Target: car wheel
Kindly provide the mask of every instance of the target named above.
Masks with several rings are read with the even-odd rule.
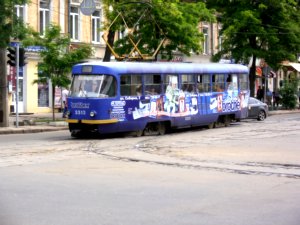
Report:
[[[258,115],[258,116],[257,120],[262,121],[266,118],[266,115],[264,111],[262,110],[261,110]]]

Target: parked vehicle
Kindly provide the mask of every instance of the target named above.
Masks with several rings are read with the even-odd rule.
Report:
[[[255,98],[251,97],[249,98],[248,107],[248,118],[255,118],[259,121],[261,121],[265,120],[268,116],[268,105]]]

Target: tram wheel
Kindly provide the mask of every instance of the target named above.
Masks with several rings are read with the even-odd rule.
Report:
[[[141,137],[143,134],[144,133],[143,130],[137,130],[139,131],[135,131],[135,136],[137,137]]]
[[[224,123],[225,127],[226,127],[230,126],[231,122],[231,120],[230,116],[225,116],[224,121]]]
[[[164,135],[166,132],[166,124],[164,123],[159,123],[158,126],[158,134],[160,135]]]
[[[82,136],[82,132],[77,130],[72,130],[71,133],[71,137],[76,138],[81,138]]]
[[[207,125],[208,129],[212,129],[216,127],[215,123],[213,122]]]

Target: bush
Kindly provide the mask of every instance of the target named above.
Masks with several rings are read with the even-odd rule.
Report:
[[[281,96],[281,101],[283,108],[288,109],[295,109],[297,104],[297,91],[298,81],[296,80],[291,80],[289,81],[285,80],[283,86],[279,91],[279,92]]]

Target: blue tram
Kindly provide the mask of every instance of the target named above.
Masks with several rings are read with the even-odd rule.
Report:
[[[249,70],[245,65],[210,63],[205,64],[187,63],[115,62],[89,62],[75,65],[72,70],[72,82],[68,99],[68,116],[67,120],[72,137],[91,131],[102,134],[120,132],[135,132],[137,136],[145,134],[164,134],[169,128],[183,128],[195,126],[207,126],[211,128],[218,123],[229,125],[231,121],[247,117],[249,93]]]

